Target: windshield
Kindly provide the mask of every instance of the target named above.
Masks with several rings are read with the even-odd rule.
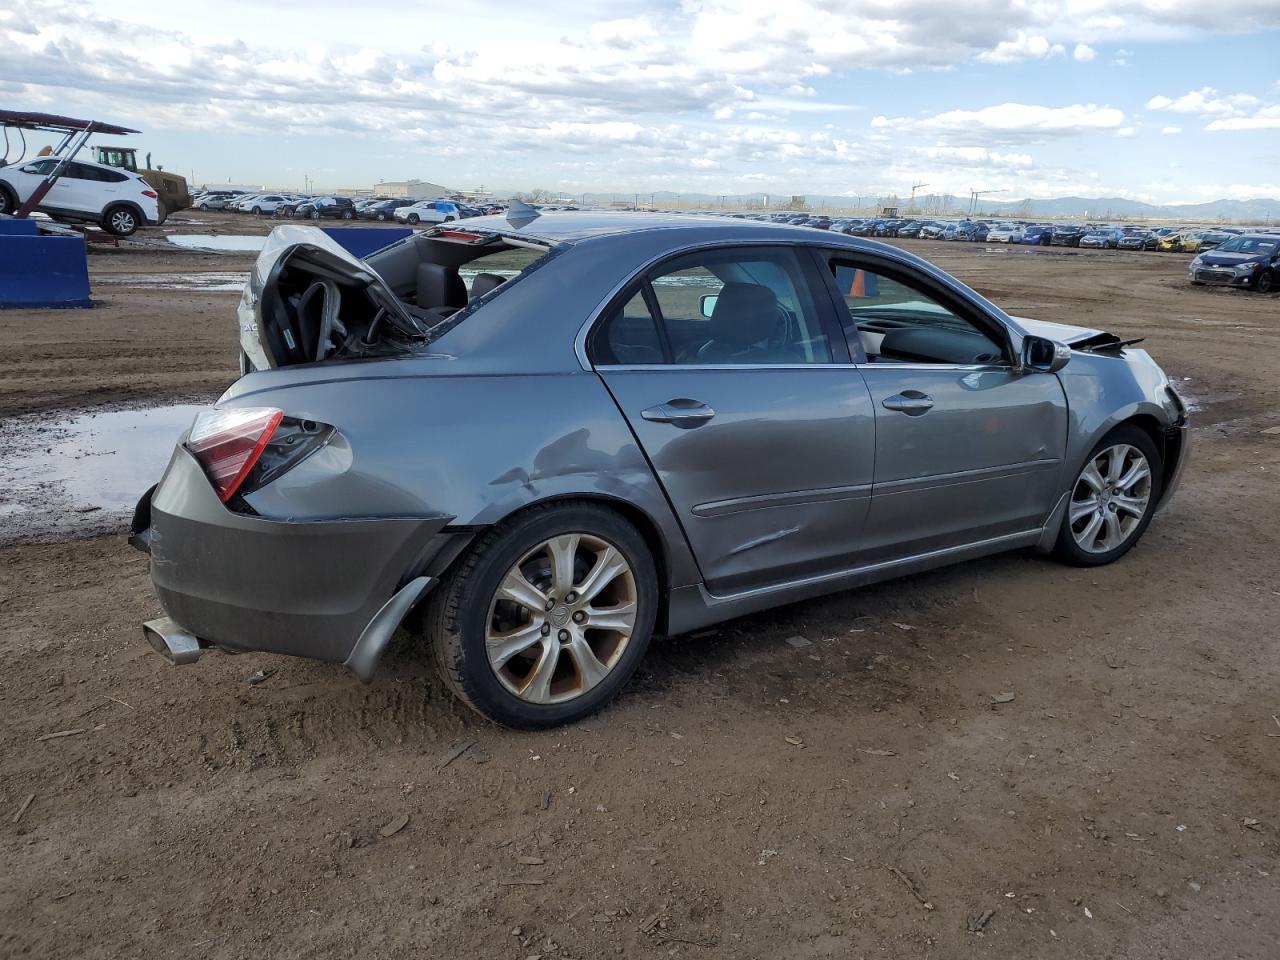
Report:
[[[1219,245],[1217,249],[1222,252],[1253,254],[1274,254],[1280,246],[1280,238],[1270,237],[1235,237]]]

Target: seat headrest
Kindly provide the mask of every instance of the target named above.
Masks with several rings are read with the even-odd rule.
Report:
[[[433,263],[423,263],[418,265],[416,273],[416,303],[419,308],[462,307],[467,304],[467,293],[465,285],[455,268]]]
[[[729,281],[720,290],[710,320],[711,340],[734,347],[746,347],[759,342],[774,334],[779,322],[778,300],[773,291],[764,285]]]
[[[506,278],[487,272],[478,274],[472,279],[471,292],[471,298],[476,299],[490,292],[502,284]]]

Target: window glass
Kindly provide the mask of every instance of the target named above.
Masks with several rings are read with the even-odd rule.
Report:
[[[79,162],[73,162],[68,164],[63,176],[73,179],[92,181],[98,180],[98,169]]]
[[[1002,347],[985,332],[929,294],[898,279],[862,268],[853,263],[831,261],[831,270],[848,313],[842,318],[848,337],[859,341],[870,363],[906,362],[963,365],[1001,363],[1005,361]]]
[[[51,172],[58,161],[54,159],[44,159],[31,164],[24,168],[26,172],[42,176],[46,176]]]
[[[647,305],[642,290],[636,292],[626,303],[609,317],[594,341],[593,352],[595,362],[599,364],[663,364],[665,359],[656,321]]]
[[[774,365],[832,362],[832,351],[805,283],[794,251],[772,248],[710,251],[681,258],[657,269],[649,278],[675,364],[731,364]]]

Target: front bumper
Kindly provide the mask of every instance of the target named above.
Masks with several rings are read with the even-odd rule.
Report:
[[[1188,270],[1191,283],[1239,287],[1249,287],[1253,281],[1254,272],[1244,273],[1238,273],[1229,268],[1225,269],[1209,267],[1201,267]]]
[[[458,535],[444,532],[452,517],[424,517],[320,520],[275,520],[235,512],[220,503],[195,459],[179,445],[160,484],[136,512],[133,544],[150,552],[153,584],[168,618],[205,644],[236,651],[260,651],[345,663],[367,681],[387,639],[414,603],[427,592],[437,572],[431,565],[445,555],[456,555]]]
[[[1184,414],[1177,424],[1166,431],[1165,456],[1176,447],[1176,460],[1167,472],[1165,481],[1157,509],[1163,508],[1180,486],[1190,455],[1190,444],[1191,436],[1189,422]]]

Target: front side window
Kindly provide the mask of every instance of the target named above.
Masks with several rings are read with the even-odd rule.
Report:
[[[892,276],[855,262],[833,259],[830,263],[831,272],[848,313],[842,319],[849,339],[859,341],[870,363],[932,363],[956,365],[994,364],[1005,362],[1004,348],[988,331],[905,277]]]
[[[665,363],[679,365],[779,365],[832,363],[832,350],[795,253],[783,248],[714,250],[684,256],[655,268],[624,303],[608,317],[594,342],[597,363]]]

